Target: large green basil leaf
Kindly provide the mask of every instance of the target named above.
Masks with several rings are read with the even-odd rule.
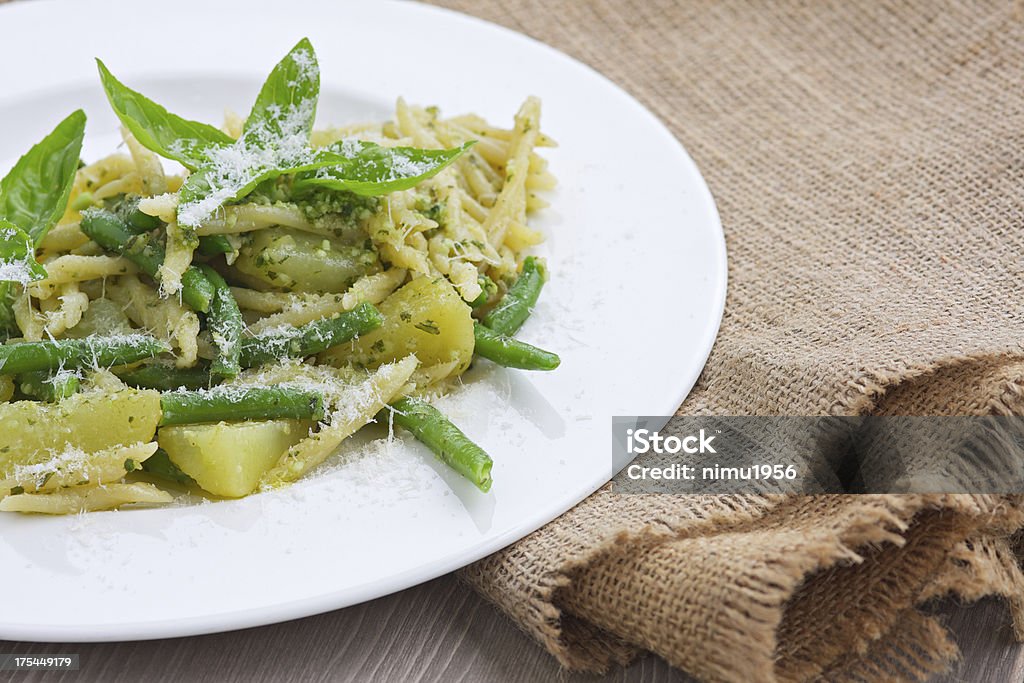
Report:
[[[209,150],[232,145],[235,141],[230,136],[210,125],[185,119],[169,112],[165,108],[126,86],[113,76],[102,61],[96,59],[102,83],[110,104],[123,124],[135,137],[139,143],[163,157],[177,161],[191,170],[199,168],[207,159]]]
[[[201,160],[180,191],[177,218],[182,227],[196,227],[210,219],[222,205],[242,199],[263,183],[284,175],[296,175],[295,189],[323,187],[373,196],[409,188],[439,172],[462,154],[472,143],[448,150],[423,150],[405,147],[387,148],[368,142],[347,141],[327,149],[315,150],[309,146],[309,137],[314,122],[319,91],[319,67],[314,50],[308,39],[302,39],[276,66],[264,84],[239,139],[228,145],[206,146]]]
[[[86,121],[85,113],[79,109],[67,117],[46,137],[29,150],[0,182],[0,337],[16,331],[13,308],[14,290],[12,283],[26,284],[46,277],[46,271],[35,259],[35,248],[65,212],[78,164]]]
[[[332,161],[319,159],[309,145],[309,138],[315,118],[319,88],[319,66],[312,45],[305,37],[277,64],[266,80],[246,122],[241,137],[231,145],[209,150],[202,166],[190,175],[180,194],[178,221],[183,226],[194,227],[209,219],[223,203],[243,198],[262,182],[287,174],[316,169]]]
[[[79,109],[60,122],[51,133],[29,150],[0,182],[0,219],[5,219],[30,235],[37,246],[50,229],[65,212],[78,164],[87,116]]]
[[[282,147],[291,145],[296,152],[307,149],[315,117],[320,85],[320,73],[316,54],[309,40],[304,37],[275,67],[264,83],[244,127],[242,137],[249,145]]]
[[[310,158],[294,165],[244,164],[239,166],[223,165],[228,171],[218,171],[218,165],[204,167],[190,176],[181,191],[178,212],[178,222],[185,227],[196,227],[211,217],[223,204],[244,198],[263,182],[285,175],[296,175],[292,188],[295,195],[319,187],[335,190],[343,190],[366,196],[376,196],[407,189],[437,174],[474,144],[471,140],[459,147],[446,150],[429,150],[405,147],[386,148],[371,142],[348,141],[331,148],[310,153]],[[237,149],[223,150],[227,157]]]
[[[14,282],[23,285],[43,279],[47,276],[46,269],[35,260],[35,243],[30,235],[12,222],[0,218],[0,281],[5,283]]]
[[[223,204],[244,198],[264,182],[285,175],[311,171],[337,163],[333,155],[318,155],[309,150],[307,158],[294,165],[277,165],[259,162],[260,150],[233,148],[224,150],[224,157],[234,158],[232,153],[246,153],[252,156],[250,160],[237,166],[216,164],[206,166],[191,174],[181,189],[177,215],[179,224],[186,227],[197,227],[210,218]]]
[[[336,162],[311,173],[303,173],[295,178],[292,190],[297,193],[317,187],[347,191],[366,196],[381,195],[410,188],[435,175],[452,163],[475,143],[471,141],[458,147],[444,150],[435,150],[406,147],[384,147],[371,142],[347,140],[331,146],[319,155],[321,159],[332,158]]]

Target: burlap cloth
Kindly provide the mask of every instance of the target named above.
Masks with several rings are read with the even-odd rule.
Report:
[[[531,35],[588,63],[624,87],[663,119],[694,156],[719,204],[729,249],[729,294],[720,336],[700,381],[679,411],[729,414],[1014,413],[1024,412],[1024,352],[1021,341],[1024,288],[1024,12],[1008,3],[785,3],[526,0],[446,0],[442,3]],[[707,681],[918,680],[947,667],[958,653],[937,621],[914,608],[925,599],[952,591],[969,600],[993,593],[1007,596],[1019,631],[1024,634],[1024,581],[1014,553],[1015,533],[1024,522],[1020,501],[990,497],[829,497],[776,499],[618,496],[602,490],[539,532],[463,571],[461,575],[571,669],[601,672],[648,649]]]

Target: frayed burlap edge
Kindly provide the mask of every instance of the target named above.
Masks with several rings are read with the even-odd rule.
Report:
[[[908,609],[897,616],[898,627],[888,634],[874,641],[865,652],[850,653],[839,659],[827,670],[816,677],[818,681],[834,683],[848,683],[882,680],[892,683],[915,683],[930,676],[946,671],[959,657],[958,648],[949,640],[947,632],[936,619],[928,617],[913,609]]]
[[[520,575],[518,590],[509,590],[506,581],[494,582],[495,572],[506,580],[520,568],[514,555],[499,555],[466,569],[462,576],[510,615],[570,670],[600,672],[629,661],[647,649],[704,680],[809,680],[822,676],[837,679],[882,672],[896,680],[921,681],[955,661],[957,649],[934,618],[916,613],[914,606],[937,595],[952,594],[968,602],[995,594],[1008,600],[1020,635],[1024,621],[1024,579],[1008,538],[1024,524],[1018,499],[965,496],[925,497],[885,497],[853,500],[855,512],[847,526],[834,529],[792,555],[783,557],[773,571],[758,577],[759,585],[741,606],[732,631],[717,645],[704,640],[696,657],[664,635],[665,628],[639,611],[634,621],[606,608],[600,598],[609,577],[619,571],[622,558],[690,538],[769,530],[773,522],[785,525],[790,504],[768,497],[740,501],[723,498],[712,504],[707,514],[695,524],[670,524],[654,521],[640,529],[620,528],[597,544],[562,558],[558,568],[535,582],[536,576]],[[1000,353],[950,359],[917,368],[910,376],[882,378],[874,392],[866,382],[850,385],[851,402],[862,396],[873,397],[872,411],[890,414],[1019,414],[1024,408],[1022,361]],[[802,628],[807,638],[793,636],[801,594],[831,571],[855,573],[867,555],[874,561],[903,553],[899,569],[900,579],[880,578],[866,588],[883,606],[875,615],[847,621],[831,648],[822,647],[820,625],[809,619]],[[960,393],[962,405],[950,405],[945,384],[961,384],[970,376],[974,391]],[[929,538],[932,542],[907,549],[909,538]],[[600,586],[596,594],[580,587]]]
[[[674,553],[672,544],[691,539],[761,533],[756,521],[726,522],[712,532],[709,527],[724,521],[720,516],[674,533],[658,524],[636,533],[617,533],[598,548],[570,560],[534,588],[530,600],[508,600],[513,593],[489,591],[491,572],[501,572],[500,560],[487,560],[464,571],[462,576],[511,615],[568,669],[598,673],[628,662],[644,650],[656,652],[675,665],[707,681],[780,681],[854,677],[856,672],[884,671],[891,680],[917,681],[945,668],[956,658],[956,648],[935,619],[917,613],[913,607],[936,592],[930,583],[946,571],[950,546],[956,547],[986,528],[994,515],[1021,521],[1019,512],[1010,513],[1002,500],[965,497],[891,497],[843,501],[847,522],[802,546],[802,553],[781,553],[771,570],[739,575],[744,591],[735,603],[718,603],[718,622],[730,625],[689,644],[684,634],[674,639],[670,620],[652,619],[650,611],[638,610],[630,621],[627,610],[616,609],[614,594],[608,591],[609,577],[644,576],[641,569],[657,553]],[[956,592],[967,600],[996,593],[991,567],[975,558],[970,592]],[[792,499],[767,505],[761,524],[784,524],[800,503]],[[635,596],[651,588],[659,579],[622,586],[622,591]],[[839,583],[853,595],[839,599],[833,592]],[[865,579],[866,560],[880,570]],[[946,587],[958,588],[951,576]],[[522,619],[524,607],[533,617]]]
[[[680,536],[684,533],[678,522],[654,518],[636,532],[629,530],[628,521],[607,531],[604,541],[595,547],[583,546],[554,571],[533,575],[520,571],[521,564],[546,560],[532,544],[544,530],[499,553],[461,570],[460,576],[503,610],[529,635],[536,639],[568,669],[576,671],[604,672],[614,665],[625,665],[642,650],[630,638],[617,635],[563,610],[555,596],[573,585],[573,571],[585,568],[595,559],[627,543],[657,544]],[[767,496],[733,497],[705,497],[701,511],[702,518],[693,520],[684,534],[693,535],[709,532],[721,525],[753,522],[778,502]],[[609,486],[605,486],[590,498],[614,496]],[[571,518],[586,510],[587,501],[560,519]]]
[[[922,600],[952,596],[967,602],[973,602],[986,597],[996,596],[1006,600],[1012,617],[1015,637],[1019,641],[1024,641],[1024,574],[1021,570],[1018,552],[1014,550],[1013,539],[1005,536],[980,535],[969,538],[955,545],[948,554],[944,565],[935,579],[922,594]]]

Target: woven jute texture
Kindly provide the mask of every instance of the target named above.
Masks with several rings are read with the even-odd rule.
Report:
[[[1000,414],[1024,412],[1024,191],[1024,12],[1010,3],[715,2],[520,0],[443,0],[451,6],[520,31],[565,51],[610,77],[660,116],[694,156],[719,204],[729,250],[729,295],[719,338],[702,377],[680,412],[728,414]],[[947,667],[958,652],[938,623],[917,609],[922,600],[954,591],[968,600],[995,593],[1006,597],[1020,628],[1024,623],[1024,583],[1015,553],[1024,516],[1020,499],[975,496],[756,498],[621,496],[604,489],[523,541],[464,570],[463,576],[571,669],[601,672],[648,649],[705,681],[920,680]]]

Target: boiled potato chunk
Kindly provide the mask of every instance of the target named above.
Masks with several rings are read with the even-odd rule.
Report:
[[[340,245],[321,236],[280,228],[256,231],[241,249],[233,268],[246,276],[246,280],[254,284],[305,292],[342,293],[360,277],[379,268],[379,262],[375,253],[358,246]]]
[[[264,489],[276,488],[295,481],[326,460],[343,441],[372,420],[386,405],[399,396],[419,364],[414,356],[409,356],[401,361],[382,366],[372,373],[363,373],[363,377],[330,391],[330,423],[308,438],[291,447],[278,463],[263,476],[259,486]]]
[[[312,423],[307,421],[288,420],[171,426],[161,428],[158,437],[159,444],[168,454],[173,463],[190,476],[205,490],[214,495],[234,498],[246,496],[254,491],[264,473],[276,464],[285,451],[308,435]]]
[[[6,478],[16,465],[33,465],[48,460],[53,454],[66,451],[69,447],[92,453],[117,446],[151,441],[161,416],[160,394],[155,391],[125,389],[117,391],[92,391],[78,394],[54,404],[44,404],[31,401],[22,401],[0,405],[0,478]]]
[[[459,374],[468,367],[472,359],[474,344],[473,321],[470,308],[445,278],[421,277],[408,283],[382,302],[378,308],[384,319],[382,326],[350,344],[343,344],[323,354],[323,359],[339,367],[351,363],[371,368],[415,354],[420,363],[420,371],[429,374],[432,368],[442,368],[444,376]]]

